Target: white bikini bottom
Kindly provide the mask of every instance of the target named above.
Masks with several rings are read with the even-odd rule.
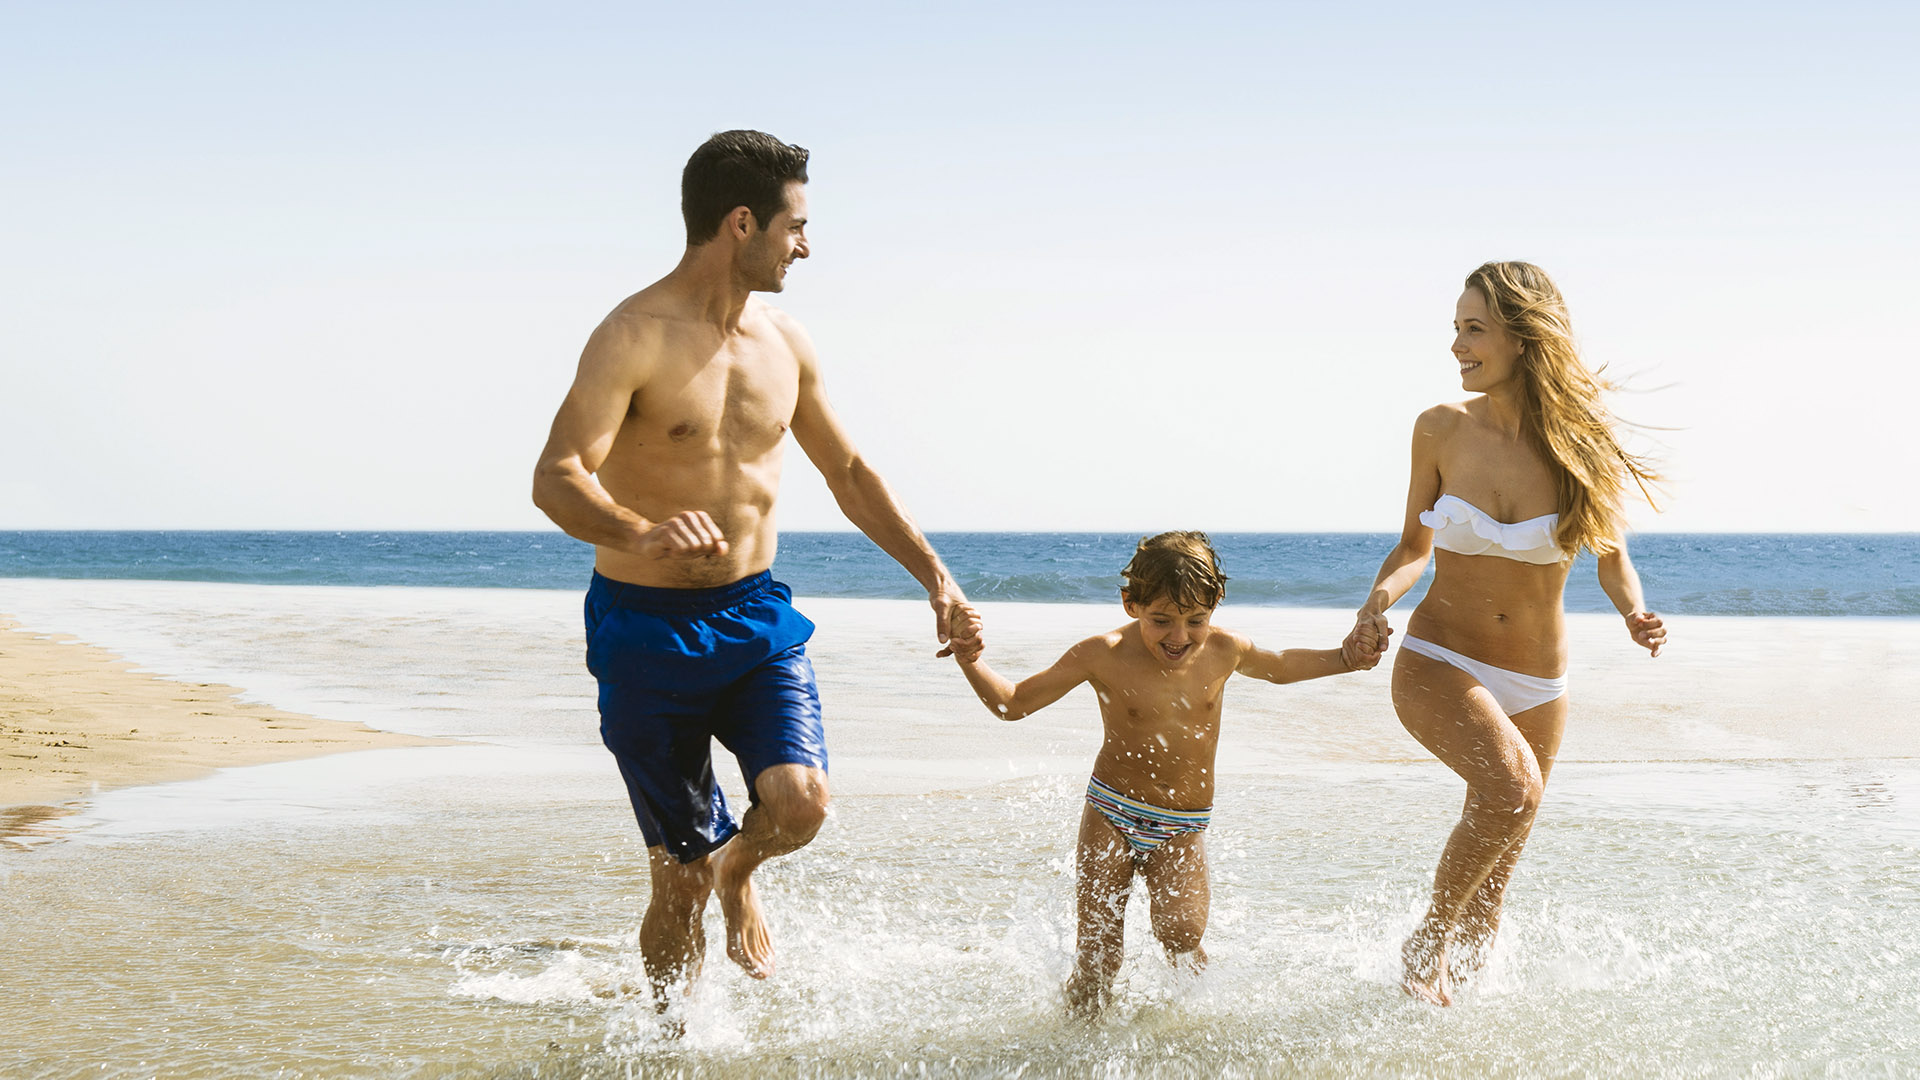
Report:
[[[1419,638],[1408,635],[1401,641],[1401,647],[1422,656],[1451,665],[1473,677],[1491,694],[1497,704],[1509,717],[1544,704],[1562,696],[1567,692],[1567,677],[1547,678],[1518,673],[1476,660]]]

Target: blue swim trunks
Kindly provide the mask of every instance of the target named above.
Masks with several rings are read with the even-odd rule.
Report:
[[[827,756],[814,671],[804,647],[815,625],[791,606],[791,591],[765,572],[711,590],[654,588],[620,582],[595,573],[585,599],[587,666],[598,681],[602,739],[617,761],[648,847],[660,845],[683,864],[716,850],[738,831],[714,775],[710,743],[714,739],[735,756],[755,802],[754,778],[771,765],[791,763],[826,769]]]

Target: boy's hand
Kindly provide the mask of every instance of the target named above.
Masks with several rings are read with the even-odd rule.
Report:
[[[1651,657],[1657,657],[1666,640],[1667,634],[1661,619],[1657,614],[1650,612],[1634,612],[1625,616],[1627,627],[1635,643],[1649,650]]]
[[[963,601],[949,606],[946,645],[936,654],[936,658],[953,656],[962,663],[970,664],[978,660],[984,650],[983,623],[978,611]]]

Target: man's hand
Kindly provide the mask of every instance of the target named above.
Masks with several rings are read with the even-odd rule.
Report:
[[[1667,634],[1661,619],[1657,614],[1650,612],[1634,612],[1625,616],[1627,627],[1635,643],[1649,650],[1652,657],[1657,657],[1667,638]]]
[[[954,656],[964,663],[971,663],[977,660],[983,652],[982,621],[977,611],[964,601],[944,592],[937,592],[929,595],[929,601],[936,614],[936,633],[943,647],[935,657]]]
[[[1341,647],[1342,659],[1351,670],[1369,670],[1376,666],[1385,654],[1392,630],[1384,615],[1357,615],[1355,626],[1343,641]]]
[[[685,559],[727,555],[729,544],[706,511],[692,510],[681,512],[657,524],[643,535],[636,553],[653,559]]]

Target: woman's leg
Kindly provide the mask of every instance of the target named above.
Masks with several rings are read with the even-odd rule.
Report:
[[[1122,961],[1124,917],[1134,871],[1131,847],[1092,804],[1084,804],[1076,855],[1077,951],[1074,969],[1065,987],[1068,1011],[1087,1020],[1100,1015],[1110,1000],[1112,984]]]
[[[1541,771],[1529,741],[1476,680],[1454,666],[1403,650],[1396,660],[1392,689],[1396,712],[1409,732],[1469,784],[1464,810],[1442,853],[1427,914],[1402,950],[1406,971],[1403,985],[1411,995],[1440,1004],[1450,1004],[1446,951],[1463,910],[1507,854],[1529,831],[1543,790]]]
[[[1498,930],[1505,889],[1530,833],[1531,822],[1528,829],[1508,849],[1464,908],[1454,932],[1451,971],[1454,977],[1468,976],[1484,964]],[[1529,744],[1539,768],[1542,786],[1547,783],[1555,760],[1567,717],[1568,699],[1564,696],[1510,717],[1512,722]]]

